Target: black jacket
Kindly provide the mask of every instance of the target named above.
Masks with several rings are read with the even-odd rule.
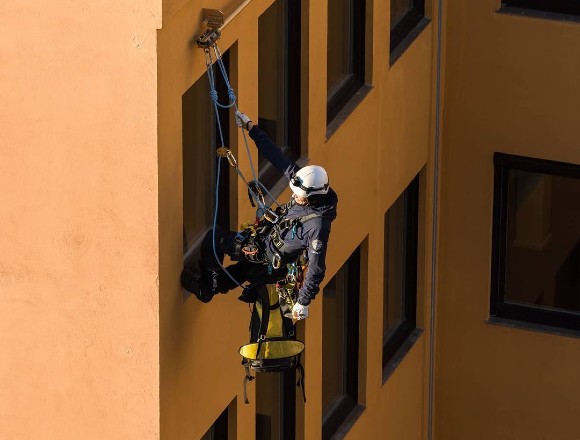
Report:
[[[308,305],[318,292],[325,275],[325,259],[328,241],[331,229],[331,222],[336,218],[338,198],[334,190],[330,188],[327,195],[322,198],[322,203],[315,205],[299,205],[295,203],[289,203],[289,209],[282,219],[290,219],[307,216],[314,213],[318,216],[300,224],[295,228],[281,230],[280,238],[283,242],[282,250],[284,258],[293,258],[298,256],[303,250],[307,249],[309,264],[304,283],[298,294],[298,302],[303,305]],[[290,180],[300,168],[297,164],[283,155],[281,151],[260,128],[254,125],[249,134],[256,144],[260,153],[276,168],[282,172]],[[268,235],[265,242],[268,253],[272,253],[281,251],[274,244]]]

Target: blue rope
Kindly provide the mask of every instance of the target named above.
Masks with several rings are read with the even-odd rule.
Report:
[[[209,55],[210,61],[207,65],[207,73],[210,91],[209,90],[210,98],[214,105],[214,110],[222,148],[225,146],[221,122],[217,108],[229,108],[234,107],[236,111],[238,110],[237,103],[237,98],[231,85],[219,50],[215,44],[213,48],[216,56],[216,60],[226,85],[229,101],[228,105],[219,103],[218,94],[215,85],[215,75],[211,61],[211,55]],[[218,160],[217,169],[215,199],[215,207],[213,219],[212,242],[214,256],[221,268],[236,285],[244,289],[244,287],[226,270],[217,254],[216,245],[215,233],[217,225],[217,217],[219,209],[219,182],[221,171],[221,156]],[[245,132],[242,128],[242,133],[254,181],[263,189],[277,206],[280,206],[272,195],[262,183],[257,178]],[[265,204],[261,202],[258,196],[248,187],[249,191],[261,210],[265,213],[268,208]],[[242,179],[247,184],[245,179],[239,170],[236,170]],[[272,269],[271,264],[268,268],[268,272],[271,273]]]
[[[227,270],[223,265],[220,259],[217,254],[216,245],[215,233],[217,225],[218,206],[219,200],[219,179],[221,168],[221,158],[218,159],[217,174],[216,183],[215,202],[215,206],[213,222],[212,237],[212,241],[213,253],[216,260],[222,269],[235,284],[240,287],[244,288]],[[217,114],[217,107],[216,109],[216,116]],[[217,118],[219,122],[219,115]]]
[[[220,52],[216,45],[214,45],[214,52],[216,56],[216,60],[227,88],[228,90],[228,94],[230,98],[231,106],[233,105],[236,111],[239,110],[237,104],[234,93],[229,80]],[[253,163],[251,156],[247,139],[244,130],[242,130],[243,137],[252,173],[253,180],[258,181]],[[260,202],[256,200],[259,206],[260,206]],[[232,101],[232,95],[234,99]]]
[[[217,91],[215,87],[215,75],[212,64],[207,64],[207,73],[210,90],[210,97],[213,103],[217,126],[222,147],[225,145],[221,123],[218,111],[218,107],[223,108],[230,108],[234,105],[237,110],[236,100],[236,96],[229,82],[223,61],[216,51],[217,62],[228,90],[229,104],[225,105],[219,103]],[[221,171],[221,156],[218,160],[216,177],[215,206],[213,219],[212,238],[212,245],[214,257],[223,271],[237,286],[244,288],[225,268],[217,254],[215,233],[217,225],[217,217],[219,209],[219,187]],[[257,203],[260,204],[259,198],[250,190]],[[244,139],[246,143],[246,147],[249,155],[249,148],[244,134]],[[254,172],[252,164],[252,172]]]
[[[216,260],[221,268],[236,285],[242,288],[243,287],[227,270],[222,263],[221,259],[217,255],[215,234],[217,225],[217,217],[219,209],[219,187],[221,171],[221,167],[222,157],[218,158],[216,177],[215,202],[215,206],[213,219],[212,236],[212,248],[215,260]],[[210,90],[210,97],[214,105],[214,110],[222,148],[225,143],[217,106],[224,108],[229,108],[232,104],[226,106],[222,105],[218,102],[218,94],[215,88],[215,77],[212,64],[207,64],[207,73]]]

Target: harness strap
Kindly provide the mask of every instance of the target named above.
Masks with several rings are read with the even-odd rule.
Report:
[[[249,400],[247,394],[247,383],[252,381],[256,378],[250,374],[249,362],[243,362],[242,364],[244,367],[246,374],[243,381],[243,392],[244,400],[245,404],[249,404]]]
[[[288,229],[299,223],[303,224],[315,218],[321,217],[321,215],[317,213],[313,213],[299,217],[288,218],[283,220],[279,222],[277,228],[281,231]]]
[[[261,305],[262,313],[261,312],[260,327],[258,333],[258,344],[256,354],[256,358],[260,360],[260,353],[262,344],[266,338],[266,336],[269,320],[270,313],[270,309],[269,296],[267,288],[261,288],[260,291],[260,296],[259,300]]]
[[[313,219],[321,217],[321,215],[316,213],[312,213],[301,217],[297,217],[289,219],[285,219],[281,221],[273,227],[269,235],[273,244],[281,253],[284,242],[281,237],[282,232],[294,226],[299,224],[303,224]]]

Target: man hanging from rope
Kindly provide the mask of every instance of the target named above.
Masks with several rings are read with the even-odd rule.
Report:
[[[266,134],[243,113],[236,111],[236,124],[247,130],[261,154],[290,180],[290,187],[293,193],[291,201],[276,209],[279,218],[275,223],[262,227],[254,233],[249,229],[237,233],[218,230],[207,232],[201,246],[201,255],[198,272],[192,267],[185,267],[181,275],[182,287],[192,293],[202,302],[209,302],[216,293],[225,293],[248,281],[251,286],[275,283],[287,275],[287,263],[295,261],[307,250],[308,269],[292,310],[293,319],[303,319],[308,317],[308,306],[318,293],[325,274],[325,259],[332,220],[336,219],[337,195],[329,185],[328,175],[322,166],[311,165],[301,168],[294,162],[288,159]],[[248,302],[254,302],[252,287],[245,289],[239,299]],[[222,268],[224,254],[228,254],[236,263],[227,267],[227,274]]]

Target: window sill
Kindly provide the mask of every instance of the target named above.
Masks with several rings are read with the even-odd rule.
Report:
[[[520,16],[526,17],[543,19],[559,21],[576,22],[580,22],[580,16],[574,15],[564,14],[553,12],[522,8],[513,6],[503,5],[496,12],[500,14]]]
[[[488,324],[505,326],[525,330],[531,331],[551,334],[576,338],[580,338],[580,331],[558,327],[551,326],[506,318],[494,316],[491,316],[487,322]]]
[[[383,386],[389,378],[394,372],[408,353],[418,340],[423,333],[423,329],[416,328],[407,338],[392,358],[387,364],[383,366],[382,380]]]
[[[352,97],[336,115],[332,120],[327,126],[326,135],[327,142],[331,137],[338,129],[343,123],[365,98],[373,87],[369,85],[364,84]]]
[[[417,24],[397,46],[391,51],[390,56],[390,66],[394,66],[393,65],[411,45],[431,21],[428,17],[423,17]]]

